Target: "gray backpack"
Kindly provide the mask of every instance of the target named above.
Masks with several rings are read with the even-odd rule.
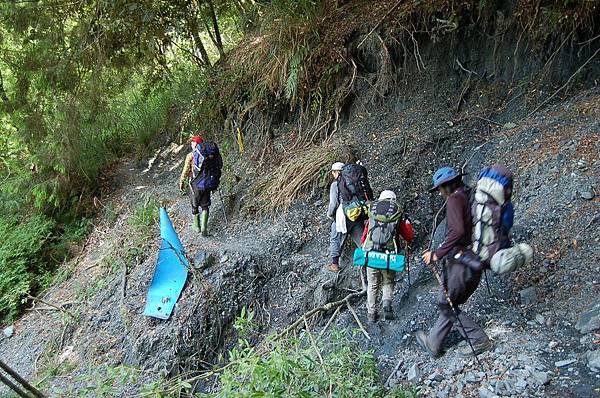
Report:
[[[366,251],[372,250],[382,252],[390,251],[397,252],[395,238],[397,234],[399,223],[402,218],[402,209],[396,200],[385,199],[373,202],[369,209],[368,231],[362,248]]]

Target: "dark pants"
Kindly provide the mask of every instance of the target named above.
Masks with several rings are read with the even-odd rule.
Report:
[[[457,307],[465,303],[478,287],[481,277],[481,271],[474,271],[463,265],[450,261],[443,276],[443,281],[452,302],[460,320],[460,324],[456,319],[454,312],[448,303],[445,295],[441,287],[438,294],[437,303],[439,313],[439,317],[429,333],[428,340],[435,350],[439,351],[445,338],[451,330],[455,322],[458,330],[463,337],[470,340],[472,344],[483,343],[487,342],[489,338],[481,327]]]
[[[211,204],[210,195],[210,191],[204,191],[196,189],[192,189],[191,194],[191,198],[192,214],[194,215],[199,214],[199,207],[204,211],[208,211],[209,207]]]

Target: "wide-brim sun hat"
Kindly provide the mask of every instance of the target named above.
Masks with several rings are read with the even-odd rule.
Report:
[[[434,174],[432,181],[432,187],[428,190],[431,192],[435,191],[442,185],[455,179],[463,176],[463,174],[458,172],[452,167],[445,166],[437,170]]]
[[[341,171],[345,164],[341,162],[335,162],[331,167],[331,171]]]

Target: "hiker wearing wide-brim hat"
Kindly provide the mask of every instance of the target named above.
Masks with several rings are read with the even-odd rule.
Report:
[[[473,320],[457,307],[465,303],[478,287],[482,272],[474,270],[455,260],[455,256],[468,248],[471,242],[471,236],[473,227],[469,203],[469,196],[462,182],[462,174],[450,167],[443,167],[434,173],[431,191],[438,190],[447,199],[446,211],[448,230],[448,234],[444,242],[434,251],[426,250],[422,256],[424,262],[429,265],[442,259],[448,259],[443,273],[442,282],[436,303],[438,307],[439,316],[436,322],[427,335],[419,329],[416,334],[417,341],[433,358],[442,355],[442,344],[456,321],[461,325],[458,329],[462,336],[471,343],[461,355],[472,355],[471,345],[476,353],[491,349],[491,342],[482,328]]]

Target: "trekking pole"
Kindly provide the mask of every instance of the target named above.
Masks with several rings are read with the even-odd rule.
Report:
[[[25,398],[30,398],[30,395],[26,393],[22,390],[9,379],[4,376],[4,375],[0,374],[0,381],[13,391],[20,397]]]
[[[410,253],[408,245],[408,241],[405,241],[405,254],[407,273],[408,284],[408,288],[409,290],[411,286],[410,275]]]
[[[488,290],[488,294],[491,298],[492,295],[489,282],[488,280],[487,271],[484,267],[484,270],[483,270],[485,278],[487,290]]]
[[[220,190],[218,190],[220,200],[222,205],[222,209],[224,217],[226,224],[227,227],[228,225],[228,221],[225,209],[224,201],[222,197],[222,194]]]
[[[470,339],[456,309],[443,282],[441,277],[435,268],[435,267],[430,260],[430,264],[425,264],[429,267],[436,278],[443,292],[444,296],[460,326],[472,352],[482,371],[485,375],[487,380],[487,375],[481,362],[476,352],[475,351]],[[442,209],[446,208],[447,199],[437,213],[435,217],[429,245],[429,249],[431,254],[432,249],[434,233],[437,226],[437,220]]]
[[[34,396],[38,398],[45,398],[46,396],[28,382],[15,371],[6,364],[0,360],[0,368],[3,370]],[[0,373],[0,380],[6,385],[14,391],[21,397],[29,398],[29,394],[25,393],[18,387],[7,378]]]

